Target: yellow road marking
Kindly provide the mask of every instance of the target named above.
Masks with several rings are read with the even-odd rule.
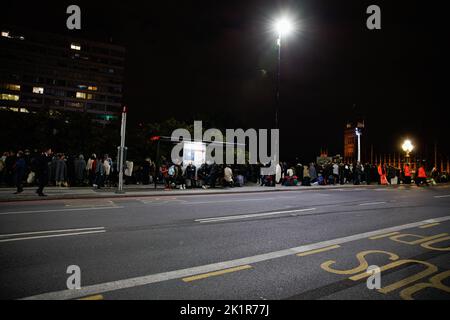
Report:
[[[97,295],[89,296],[82,298],[76,300],[102,300],[104,299],[103,295],[99,294],[101,295]]]
[[[401,232],[393,232],[391,233],[383,234],[371,237],[368,239],[374,240],[383,238],[388,237],[399,234]]]
[[[433,223],[425,225],[419,227],[419,228],[423,229],[432,227],[441,224],[439,223]]]
[[[225,274],[234,272],[249,269],[253,267],[249,265],[245,265],[237,267],[236,267],[217,271],[193,276],[181,279],[185,282],[190,282],[192,281],[204,279],[210,277],[217,276]]]
[[[296,255],[300,257],[305,256],[322,252],[327,251],[338,248],[341,246],[339,245],[334,245],[332,246],[331,246],[314,250],[303,252]]]

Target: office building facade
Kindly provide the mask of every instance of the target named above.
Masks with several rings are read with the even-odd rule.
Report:
[[[122,86],[124,70],[125,52],[124,47],[112,44],[72,38],[60,35],[10,28],[2,28],[0,39],[0,110],[6,110],[20,112],[35,112],[41,110],[49,110],[50,114],[58,113],[83,112],[90,114],[96,121],[107,122],[118,118],[122,106]]]

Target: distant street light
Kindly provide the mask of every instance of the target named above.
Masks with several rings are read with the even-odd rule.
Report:
[[[412,143],[409,139],[406,139],[403,144],[402,147],[403,150],[406,154],[407,163],[410,156],[410,152],[412,152],[414,148],[413,144]]]
[[[362,131],[359,127],[355,128],[355,133],[357,137],[358,145],[357,162],[360,163],[361,161],[361,139]]]

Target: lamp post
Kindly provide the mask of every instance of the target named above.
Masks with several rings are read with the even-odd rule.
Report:
[[[124,158],[124,153],[126,149],[125,144],[126,124],[127,112],[127,108],[128,107],[124,106],[122,112],[121,134],[121,139],[120,146],[118,149],[118,175],[119,179],[118,188],[116,192],[120,194],[124,193],[123,188],[123,167],[125,159]]]
[[[406,160],[405,161],[409,163],[410,153],[413,151],[414,147],[412,143],[409,139],[406,139],[403,144],[402,147],[402,148],[405,153]]]
[[[360,128],[356,128],[355,131],[358,141],[358,145],[357,162],[360,163],[361,163],[361,138],[362,132]]]
[[[276,94],[276,99],[275,122],[275,129],[279,129],[279,116],[280,94],[280,84],[281,62],[281,49],[282,41],[283,37],[289,34],[293,29],[293,24],[288,18],[285,17],[278,19],[275,23],[274,27],[277,34],[277,45],[278,49],[277,60],[277,71]]]

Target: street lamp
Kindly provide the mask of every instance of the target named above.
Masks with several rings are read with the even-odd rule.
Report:
[[[357,137],[358,143],[358,147],[357,162],[360,163],[361,161],[361,137],[362,133],[361,129],[357,127],[356,129],[355,127],[355,133]]]
[[[409,162],[408,160],[410,156],[410,151],[411,153],[414,148],[414,147],[412,143],[409,139],[406,139],[403,144],[402,147],[403,150],[406,154],[406,161]]]
[[[276,95],[276,99],[275,122],[275,128],[279,130],[279,121],[278,117],[280,100],[280,80],[281,58],[281,50],[282,38],[292,32],[294,28],[294,24],[287,17],[283,17],[275,21],[274,26],[277,36],[278,55],[277,66],[277,72]]]

